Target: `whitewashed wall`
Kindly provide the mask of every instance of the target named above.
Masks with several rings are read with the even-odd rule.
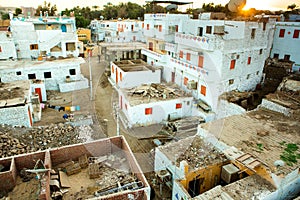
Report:
[[[14,126],[20,126],[31,127],[29,115],[28,111],[29,107],[28,104],[23,105],[25,106],[10,107],[6,108],[0,108],[0,124],[6,124]]]

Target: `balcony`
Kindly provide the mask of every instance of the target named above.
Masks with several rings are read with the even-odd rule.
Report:
[[[166,51],[175,52],[177,51],[177,44],[169,43],[165,43],[165,49]]]
[[[214,39],[203,36],[202,37],[189,34],[176,33],[175,36],[175,43],[181,44],[187,46],[194,48],[202,49],[204,50],[213,51],[214,49],[214,45],[215,41]]]
[[[158,60],[160,62],[166,62],[166,55],[164,54],[158,53],[154,51],[147,49],[143,48],[145,49],[142,49],[141,53],[146,56],[153,59]]]

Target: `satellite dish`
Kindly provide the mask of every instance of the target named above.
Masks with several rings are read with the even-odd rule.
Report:
[[[237,12],[241,10],[246,4],[246,0],[230,0],[228,4],[228,9],[232,12]]]
[[[178,8],[179,7],[175,4],[171,4],[167,6],[166,5],[166,10],[169,10],[167,11],[172,10],[177,10]]]
[[[102,16],[100,16],[100,19],[103,20],[105,18]]]

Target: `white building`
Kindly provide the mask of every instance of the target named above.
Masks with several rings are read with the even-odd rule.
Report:
[[[95,41],[116,42],[145,42],[144,36],[143,34],[144,22],[139,20],[132,20],[126,19],[128,20],[92,20],[90,25],[92,32],[92,40]]]
[[[147,85],[142,85],[138,87],[122,89],[118,89],[119,97],[119,108],[121,120],[122,120],[124,125],[128,126],[130,128],[136,126],[145,126],[153,124],[157,124],[164,121],[187,117],[192,116],[193,102],[192,104],[193,99],[190,95],[182,93],[179,88],[158,84],[151,84]]]
[[[10,31],[0,32],[0,59],[5,61],[0,61],[0,80],[3,82],[11,82],[19,80],[42,80],[46,90],[57,90],[64,92],[88,88],[88,80],[81,75],[80,64],[84,63],[83,58],[78,58],[79,52],[79,48],[75,23],[75,18],[70,18],[66,19],[62,18],[51,18],[45,17],[43,18],[33,19],[15,18],[10,21]],[[46,100],[45,95],[40,95],[42,102]]]
[[[161,71],[158,67],[154,67],[141,60],[122,60],[124,61],[115,62],[111,62],[111,78],[118,88],[129,88],[139,86],[143,84],[160,83],[161,81]]]
[[[299,71],[300,69],[300,59],[299,55],[300,45],[300,22],[276,22],[275,29],[273,44],[270,57],[273,58],[282,59],[286,61],[290,61],[294,62],[293,69],[293,71]]]
[[[199,19],[190,19],[190,15],[162,14],[145,14],[144,28],[145,36],[147,36],[147,48],[141,52],[147,57],[147,62],[154,65],[163,66],[163,78],[168,82],[172,82],[177,84],[187,91],[191,92],[194,98],[202,100],[210,106],[216,112],[218,105],[218,98],[223,92],[233,90],[246,91],[255,89],[256,85],[261,82],[265,59],[269,56],[274,30],[275,19],[262,18],[255,21],[210,20],[210,13],[199,15]],[[189,87],[191,81],[198,83],[194,87]]]
[[[39,102],[38,98],[34,98],[30,85],[30,81],[16,81],[12,83],[1,83],[0,94],[1,92],[0,99],[0,124],[6,124],[16,126],[20,126],[31,127],[35,121],[39,121],[41,114],[40,102]]]

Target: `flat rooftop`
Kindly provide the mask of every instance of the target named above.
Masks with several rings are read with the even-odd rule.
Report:
[[[300,127],[299,120],[293,117],[287,117],[282,114],[264,109],[257,109],[259,110],[249,112],[243,115],[236,115],[221,119],[199,125],[200,127],[212,134],[218,139],[228,145],[233,146],[246,153],[249,153],[255,156],[269,167],[272,172],[278,175],[282,174],[285,175],[300,166],[293,160],[293,156],[288,152],[292,151],[295,156],[300,153],[299,148],[300,135],[299,134]],[[282,166],[277,166],[276,162],[282,159],[288,161]]]
[[[142,60],[140,59],[136,60],[128,60],[118,61],[112,62],[120,68],[125,72],[138,71],[151,71],[159,69],[156,67],[154,67],[148,64]]]
[[[114,51],[130,51],[143,49],[147,47],[148,46],[144,43],[140,42],[123,42],[125,43],[117,42],[104,42],[106,43],[101,43],[98,45],[102,48],[106,48],[108,54]]]
[[[223,162],[227,160],[224,154],[215,149],[213,145],[207,142],[205,142],[198,136],[192,136],[182,139],[177,142],[172,142],[157,148],[168,157],[170,161],[175,162],[176,160],[176,165],[179,166],[180,162],[184,160],[188,163],[190,171],[199,168],[204,168],[207,166]]]
[[[191,94],[187,93],[179,88],[179,86],[175,84],[157,84],[151,83],[153,84],[147,84],[139,86],[132,88],[127,88],[121,89],[121,90],[128,100],[128,101],[132,106],[142,104],[154,102],[171,100],[172,99],[185,98],[189,97],[192,98]]]
[[[74,57],[76,58],[66,58],[51,60],[40,61],[28,59],[17,60],[13,61],[1,61],[0,64],[0,68],[1,70],[8,69],[28,68],[41,67],[53,67],[53,65],[68,65],[73,64],[71,65],[77,64],[81,64],[85,62],[83,58],[79,57]]]
[[[28,92],[30,89],[30,81],[26,80],[22,81],[18,81],[7,83],[0,83],[0,108],[5,107],[17,105],[26,103],[26,97],[28,96]]]

